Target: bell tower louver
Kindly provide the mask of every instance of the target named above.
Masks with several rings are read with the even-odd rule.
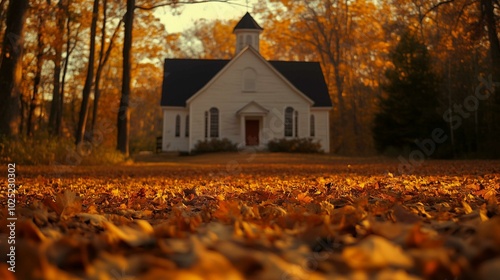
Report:
[[[260,39],[260,34],[264,29],[258,25],[251,15],[247,12],[242,18],[236,25],[233,30],[233,32],[236,36],[236,54],[242,50],[248,45],[252,46],[255,50],[259,51]]]

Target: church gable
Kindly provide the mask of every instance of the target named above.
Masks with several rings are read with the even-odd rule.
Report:
[[[217,98],[217,100],[237,98],[238,94],[248,95],[252,94],[255,96],[279,94],[280,98],[293,99],[293,96],[282,96],[284,92],[298,96],[304,101],[312,105],[315,102],[299,90],[278,71],[270,64],[266,61],[251,47],[247,47],[244,51],[241,52],[220,71],[203,87],[195,94],[187,100],[187,105],[203,94],[215,95],[207,98]]]

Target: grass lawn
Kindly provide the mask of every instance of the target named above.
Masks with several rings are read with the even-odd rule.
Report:
[[[328,155],[273,154],[249,152],[192,156],[152,155],[138,157],[135,162],[117,166],[16,166],[15,238],[15,274],[8,272],[11,251],[9,221],[7,181],[2,181],[0,240],[0,279],[329,279],[497,279],[500,274],[500,161],[427,161],[412,167],[412,173],[401,173],[401,163],[397,160],[381,158],[342,158]]]

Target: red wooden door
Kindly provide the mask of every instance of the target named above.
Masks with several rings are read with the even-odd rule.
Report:
[[[245,123],[246,141],[246,145],[249,146],[255,146],[259,145],[259,120],[246,120]]]

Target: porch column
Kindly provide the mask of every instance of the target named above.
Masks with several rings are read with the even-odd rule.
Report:
[[[244,146],[246,146],[245,131],[245,119],[244,115],[240,115],[240,139],[241,139],[240,143]]]

